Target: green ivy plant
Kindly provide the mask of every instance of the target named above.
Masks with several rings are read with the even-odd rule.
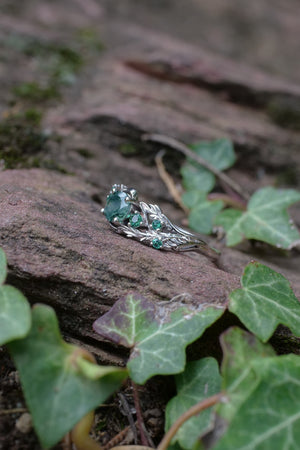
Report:
[[[29,331],[31,324],[31,320],[30,307],[26,299],[20,291],[13,287],[3,284],[6,278],[7,272],[7,267],[6,256],[3,250],[0,247],[0,345],[5,344],[15,339],[18,339],[26,336]]]
[[[167,302],[157,305],[151,301],[145,299],[137,294],[130,294],[115,303],[111,310],[95,321],[94,326],[95,331],[103,337],[113,342],[131,348],[131,353],[127,366],[130,376],[135,383],[144,384],[149,378],[155,375],[169,375],[183,371],[185,364],[185,350],[186,346],[200,337],[207,328],[223,314],[225,308],[208,306],[181,306],[180,302],[171,305]],[[169,345],[163,345],[166,341]]]
[[[78,450],[89,448],[95,450],[100,448],[88,435],[93,419],[93,410],[119,388],[128,375],[135,383],[142,384],[155,375],[175,375],[177,393],[166,406],[165,429],[166,433],[157,450],[175,449],[204,449],[209,445],[213,450],[244,449],[254,450],[270,448],[277,450],[298,448],[300,424],[300,357],[293,354],[277,356],[268,341],[279,323],[287,326],[296,336],[300,336],[300,305],[285,277],[256,261],[247,265],[241,280],[241,287],[231,293],[227,305],[220,307],[212,305],[196,305],[180,296],[168,301],[155,303],[137,294],[129,294],[115,303],[112,309],[95,321],[94,330],[106,339],[131,349],[126,369],[97,365],[92,355],[84,349],[67,343],[62,339],[54,310],[46,305],[34,305],[32,311],[24,296],[16,289],[4,283],[6,275],[6,260],[4,252],[0,249],[0,332],[1,344],[6,344],[18,369],[26,402],[32,417],[35,430],[43,448],[50,448],[60,441],[65,434],[71,430],[73,440]],[[235,314],[249,331],[234,327],[225,331],[220,337],[223,354],[221,368],[213,356],[186,363],[186,346],[200,337],[204,331],[220,318],[227,308]]]
[[[278,248],[291,249],[300,238],[300,234],[295,225],[288,215],[287,208],[300,200],[300,192],[292,189],[276,189],[272,187],[265,187],[257,190],[250,198],[246,205],[241,198],[227,196],[225,203],[223,194],[209,194],[215,186],[215,175],[198,163],[189,158],[181,168],[182,182],[185,192],[182,198],[184,204],[189,210],[189,226],[197,232],[208,234],[212,233],[214,226],[221,226],[226,233],[226,242],[228,246],[236,245],[245,239],[253,239],[267,243]],[[235,162],[235,156],[233,146],[230,140],[224,138],[211,141],[203,141],[190,146],[193,152],[214,167],[220,171],[230,168]],[[231,202],[236,207],[228,207]]]
[[[101,366],[95,364],[94,357],[87,351],[63,341],[59,331],[57,318],[53,309],[45,305],[35,305],[31,313],[29,303],[19,290],[5,284],[0,287],[0,345],[6,343],[18,370],[26,402],[32,416],[34,427],[43,448],[49,448],[55,445],[67,433],[88,413],[104,401],[116,390],[128,376],[127,370],[115,367]],[[0,248],[0,281],[4,283],[6,276],[6,260],[4,252]]]

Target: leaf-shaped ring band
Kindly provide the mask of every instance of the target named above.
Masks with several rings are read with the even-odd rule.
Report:
[[[109,222],[114,231],[127,237],[135,239],[143,243],[156,249],[179,252],[192,251],[196,251],[205,255],[213,260],[217,259],[219,254],[216,250],[212,248],[198,236],[174,224],[165,216],[157,205],[149,204],[138,200],[138,196],[137,191],[122,184],[114,184],[107,196],[106,206],[101,210]]]

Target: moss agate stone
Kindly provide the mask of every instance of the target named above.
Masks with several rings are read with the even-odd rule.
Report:
[[[108,221],[112,222],[116,218],[121,222],[130,216],[131,204],[126,201],[127,194],[124,192],[116,192],[109,195],[107,199],[106,205],[103,212]]]

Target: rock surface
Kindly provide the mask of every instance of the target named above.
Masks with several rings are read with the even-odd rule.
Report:
[[[93,190],[90,186],[74,177],[36,169],[29,170],[10,170],[2,174],[0,188],[0,244],[7,254],[9,269],[8,281],[21,289],[32,303],[43,302],[52,305],[57,312],[64,333],[71,337],[99,347],[98,353],[106,352],[107,344],[103,345],[92,329],[92,323],[118,299],[126,293],[134,291],[154,300],[167,300],[179,294],[188,293],[198,303],[225,304],[230,291],[239,285],[238,277],[215,267],[205,256],[182,254],[158,251],[116,234],[111,230],[107,221],[100,212],[100,206],[92,200]]]

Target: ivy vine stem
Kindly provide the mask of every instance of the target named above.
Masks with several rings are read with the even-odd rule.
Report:
[[[178,190],[173,179],[172,178],[168,173],[163,162],[163,158],[165,154],[165,150],[160,150],[156,156],[155,161],[159,175],[167,187],[169,192],[173,198],[175,202],[179,205],[182,210],[187,214],[189,213],[189,209],[185,206],[181,198],[181,195]]]
[[[190,408],[176,420],[168,431],[165,435],[156,450],[167,450],[167,449],[178,430],[185,422],[193,416],[198,414],[204,410],[208,408],[225,399],[225,395],[223,391],[210,397],[198,403]]]
[[[187,146],[183,143],[173,138],[164,135],[156,134],[145,134],[141,137],[143,141],[149,141],[154,142],[165,145],[178,151],[182,153],[189,158],[193,160],[214,174],[217,178],[221,180],[230,187],[237,193],[241,196],[241,198],[247,201],[251,196],[237,183],[233,180],[227,175],[220,171],[203,158],[194,152]]]
[[[206,196],[209,201],[213,201],[220,200],[224,202],[226,206],[228,206],[242,211],[246,211],[247,207],[247,203],[242,200],[237,199],[227,194],[217,193],[210,193]]]
[[[134,403],[136,411],[136,414],[138,429],[140,435],[141,443],[144,447],[149,445],[149,443],[144,431],[144,424],[141,407],[139,397],[137,385],[132,381],[131,380],[133,395]]]

